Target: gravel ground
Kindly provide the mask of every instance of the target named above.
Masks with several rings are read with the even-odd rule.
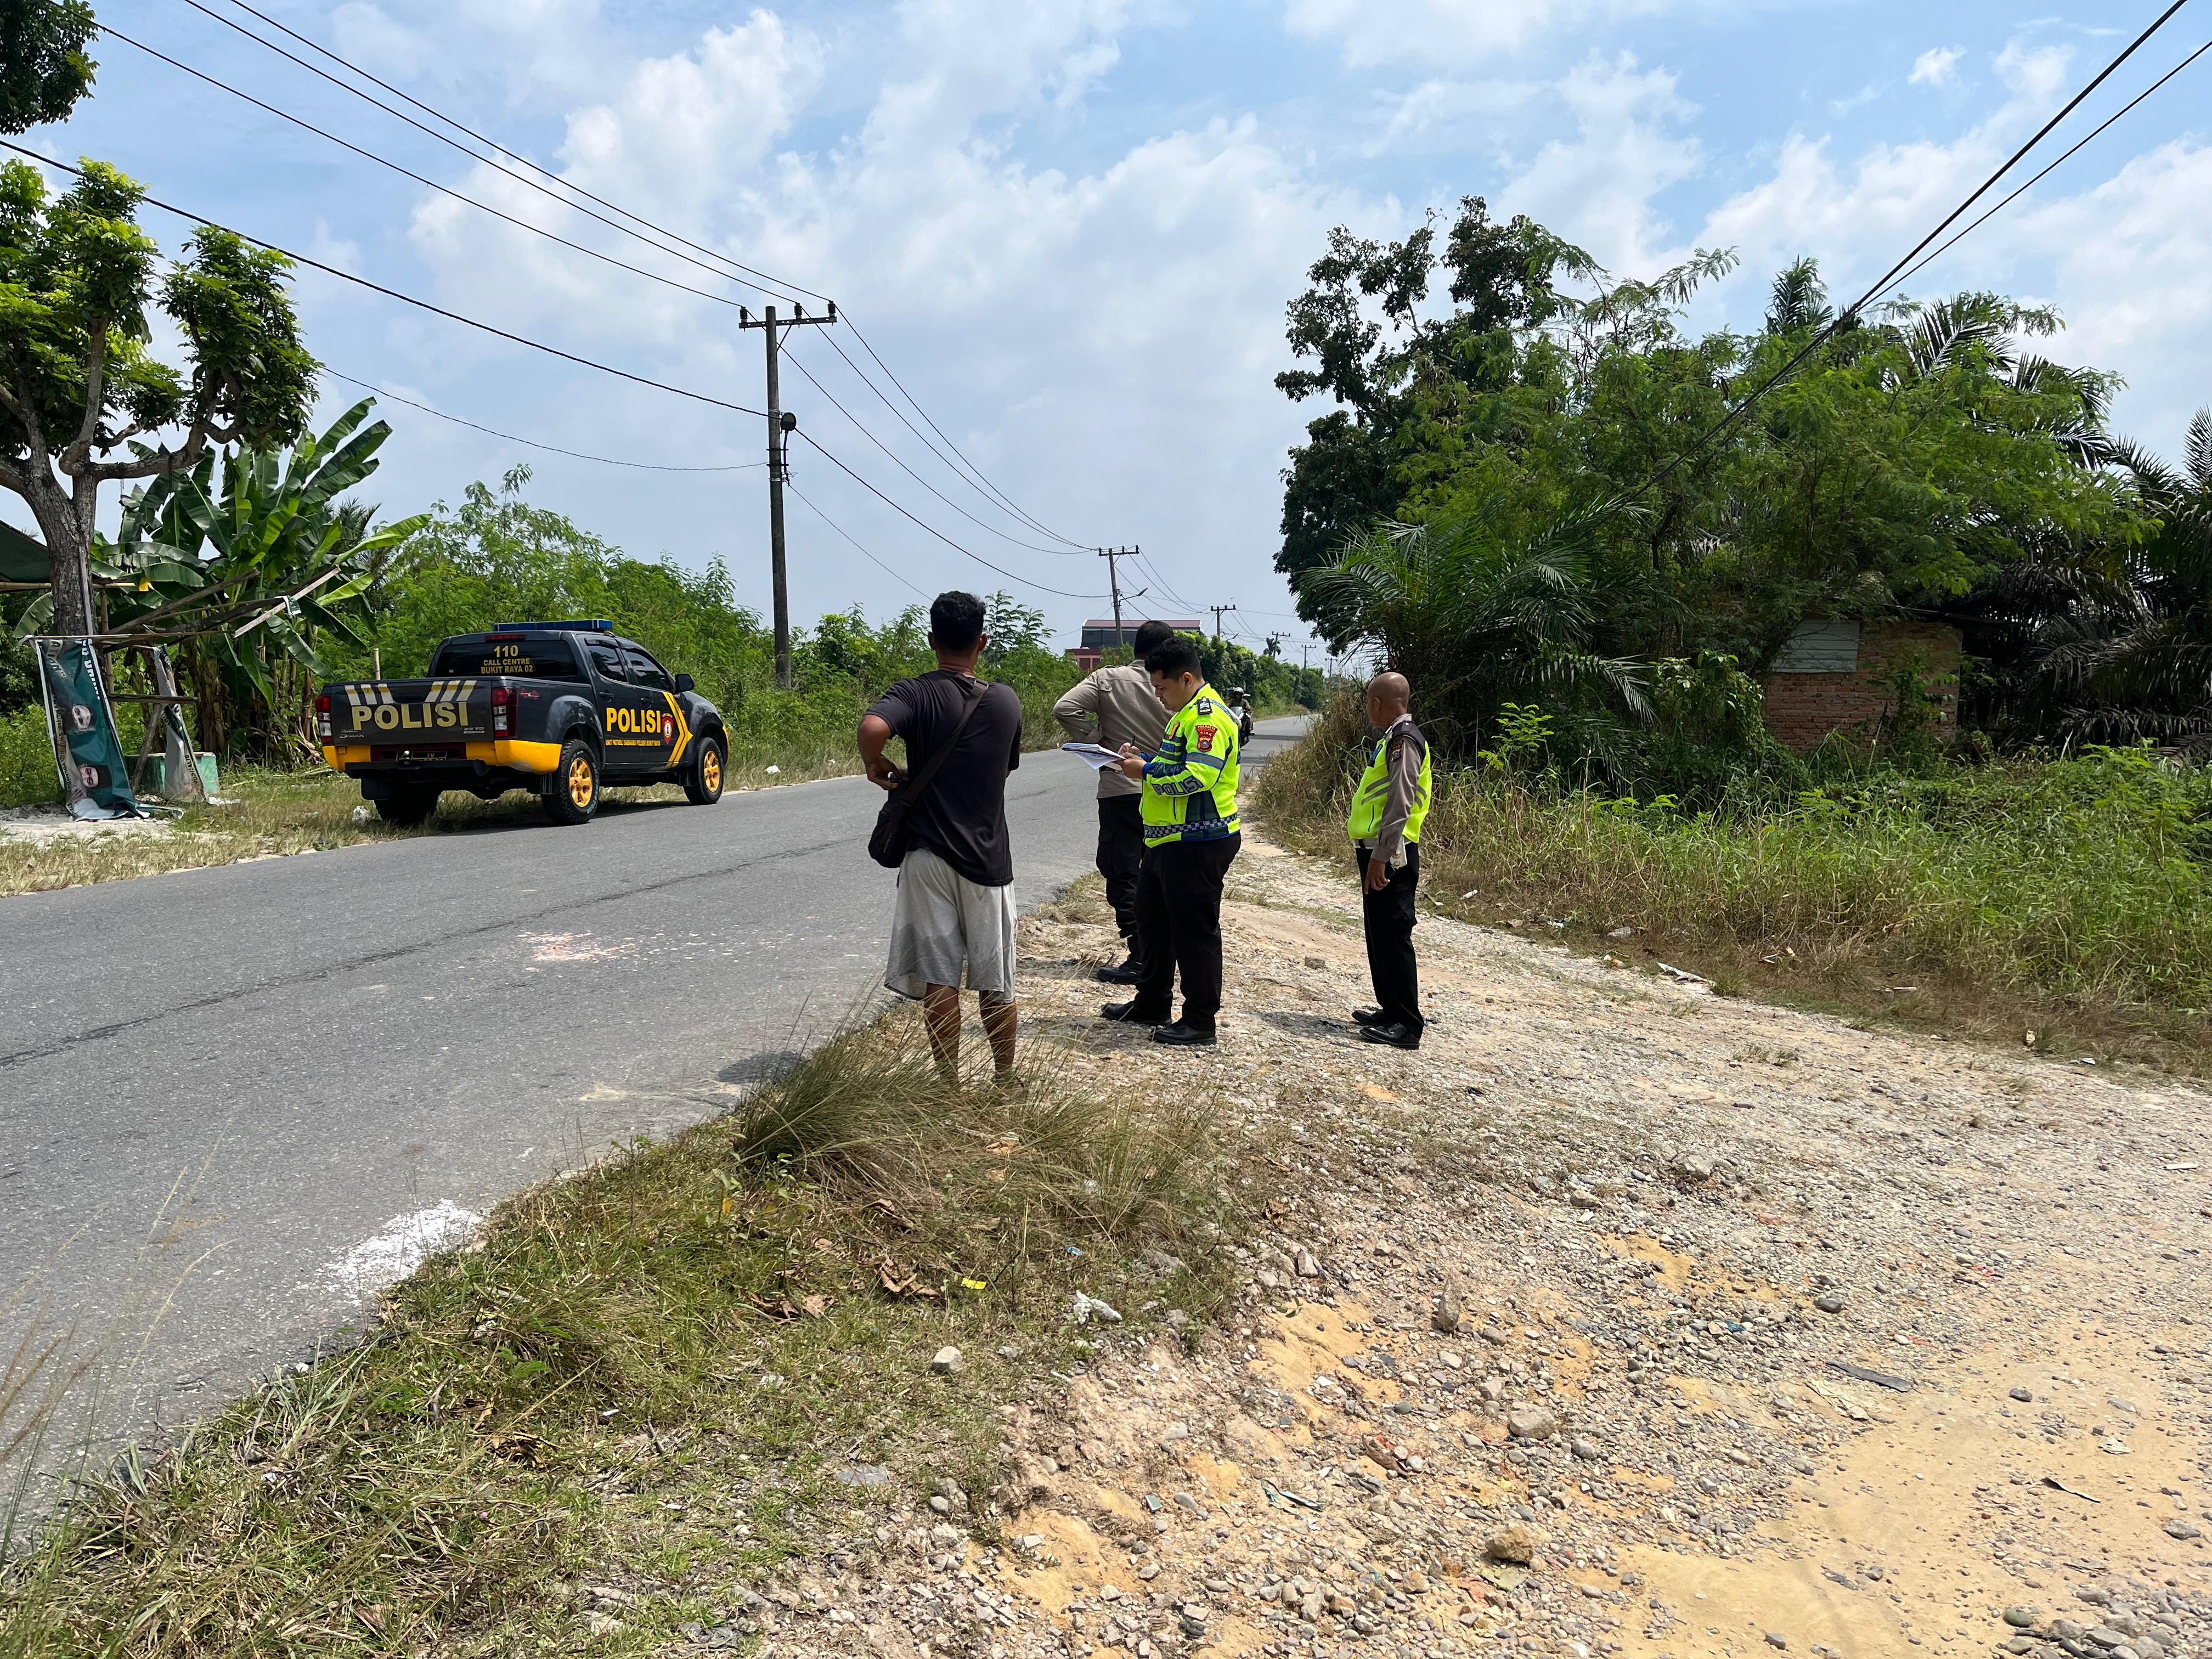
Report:
[[[1222,1326],[1103,1340],[1091,1368],[1048,1396],[1003,1407],[1013,1488],[975,1499],[949,1486],[904,1529],[881,1528],[746,1614],[767,1654],[1027,1655],[1900,1654],[1911,1650],[2212,1659],[2212,1301],[2207,1298],[2206,1094],[2192,1084],[1850,1026],[1595,962],[1525,937],[1426,917],[1418,937],[1434,1024],[1417,1055],[1358,1043],[1344,1016],[1365,994],[1356,896],[1346,871],[1282,853],[1249,832],[1228,908],[1230,1000],[1218,1050],[1169,1052],[1095,1018],[1109,930],[1051,913],[1024,924],[1025,1036],[1068,1045],[1073,1066],[1148,1069],[1222,1097],[1277,1188],[1262,1227],[1237,1244],[1243,1298]]]
[[[100,820],[79,820],[62,805],[27,805],[0,810],[0,841],[12,841],[41,846],[58,842],[89,842],[105,835],[167,836],[176,833],[173,819],[156,817]]]

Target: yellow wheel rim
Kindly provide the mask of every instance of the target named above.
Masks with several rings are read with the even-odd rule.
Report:
[[[718,752],[711,746],[705,750],[701,759],[701,780],[708,793],[719,791],[721,782],[721,763]]]
[[[580,756],[570,762],[568,776],[568,791],[573,803],[578,809],[586,809],[592,804],[595,790],[595,781],[589,759]]]

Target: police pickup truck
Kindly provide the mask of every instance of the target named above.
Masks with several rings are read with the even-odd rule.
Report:
[[[364,797],[386,822],[411,826],[428,817],[445,790],[465,791],[487,800],[519,787],[540,794],[546,815],[557,823],[581,824],[593,817],[605,787],[680,782],[693,804],[713,805],[722,793],[728,737],[719,710],[695,691],[690,675],[669,673],[651,654],[600,620],[497,623],[491,632],[448,637],[437,647],[427,678],[331,684],[318,698],[319,735],[330,767],[360,781]]]

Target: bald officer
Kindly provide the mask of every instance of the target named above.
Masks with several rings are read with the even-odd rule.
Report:
[[[1425,1024],[1419,1004],[1417,963],[1413,941],[1421,834],[1432,798],[1431,769],[1427,742],[1409,714],[1410,686],[1403,674],[1390,671],[1371,679],[1365,694],[1369,722],[1380,734],[1354,797],[1347,826],[1361,876],[1365,942],[1376,1007],[1354,1010],[1352,1017],[1364,1040],[1407,1050],[1418,1049]]]

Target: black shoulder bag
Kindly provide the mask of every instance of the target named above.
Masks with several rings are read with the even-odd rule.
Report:
[[[910,847],[909,819],[914,805],[921,798],[951,752],[988,688],[978,680],[969,694],[965,707],[943,745],[921,767],[890,793],[881,809],[867,848],[872,860],[888,868],[900,868]]]

